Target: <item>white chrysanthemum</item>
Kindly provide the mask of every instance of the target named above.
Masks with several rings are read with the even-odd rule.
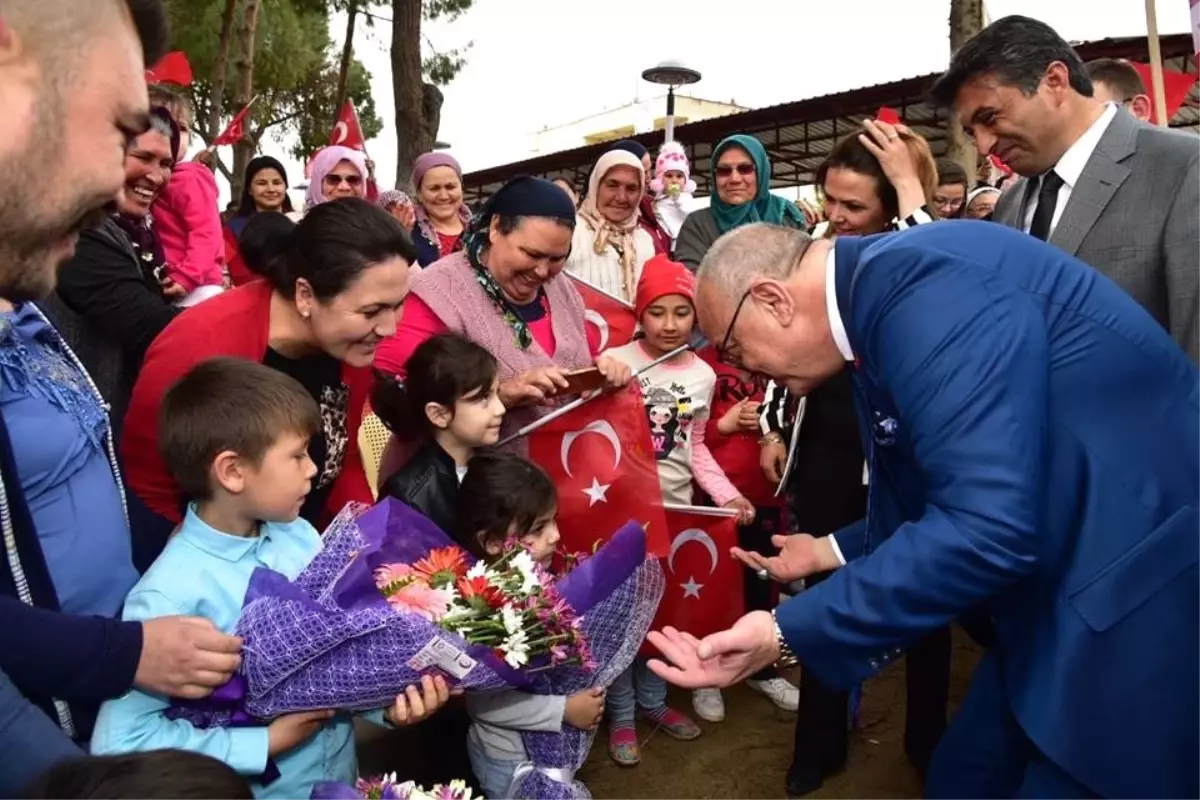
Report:
[[[478,577],[484,577],[487,573],[487,564],[482,560],[478,560],[467,572],[465,577],[469,580]]]
[[[504,654],[504,659],[512,668],[519,668],[527,663],[529,653],[528,644],[525,632],[521,630],[509,636],[500,647]]]
[[[535,565],[531,555],[526,551],[522,551],[512,558],[511,564],[521,576],[522,580],[522,585],[519,591],[524,595],[528,595],[536,588],[540,585],[536,574]]]
[[[523,615],[519,612],[510,604],[505,604],[501,610],[501,619],[505,628],[506,633],[513,635],[522,631],[523,627]]]

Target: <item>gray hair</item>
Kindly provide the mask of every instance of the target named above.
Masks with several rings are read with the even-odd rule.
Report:
[[[763,277],[775,280],[785,280],[793,273],[803,255],[813,240],[809,235],[797,229],[763,223],[753,223],[735,229],[724,234],[712,245],[703,259],[697,272],[698,279],[712,282],[726,295],[735,297],[747,292],[755,278]]]

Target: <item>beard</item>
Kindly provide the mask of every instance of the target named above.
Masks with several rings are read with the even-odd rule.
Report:
[[[61,99],[54,87],[47,85],[39,100],[29,144],[23,150],[0,157],[0,297],[15,303],[41,299],[54,290],[59,264],[71,255],[73,240],[82,231],[99,223],[104,218],[103,207],[111,198],[99,195],[64,167],[61,161],[66,130]],[[46,175],[40,185],[42,189],[29,194],[19,190],[28,184],[30,173]]]

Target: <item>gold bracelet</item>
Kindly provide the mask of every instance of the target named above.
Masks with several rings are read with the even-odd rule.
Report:
[[[761,447],[770,444],[784,444],[782,435],[776,431],[772,431],[759,438],[759,446]]]
[[[783,635],[776,616],[776,610],[772,610],[771,615],[776,639],[780,654],[779,658],[775,662],[774,667],[781,669],[789,669],[799,665],[799,660],[793,651]]]

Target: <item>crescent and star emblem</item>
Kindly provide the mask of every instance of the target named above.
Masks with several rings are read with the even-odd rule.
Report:
[[[607,320],[597,311],[593,309],[588,309],[585,313],[585,321],[594,325],[599,330],[599,340],[598,351],[602,351],[606,349],[608,344],[610,332],[609,326]]]
[[[675,570],[673,563],[675,555],[682,547],[690,542],[699,542],[704,546],[710,557],[710,576],[714,573],[717,567],[719,558],[718,549],[715,542],[708,533],[700,529],[685,529],[673,539],[668,556],[668,567],[674,574]],[[704,584],[697,584],[694,575],[689,577],[688,582],[679,585],[684,589],[684,598],[693,597],[699,599],[700,591]]]
[[[577,438],[589,433],[593,433],[602,436],[612,444],[614,451],[614,470],[620,465],[622,450],[620,440],[611,423],[605,420],[596,420],[579,430],[570,432],[563,435],[561,445],[561,463],[565,473],[570,477],[574,477],[569,464],[569,458],[570,450]]]
[[[341,145],[348,137],[348,125],[343,121],[338,121],[335,126],[334,139],[334,145]]]

